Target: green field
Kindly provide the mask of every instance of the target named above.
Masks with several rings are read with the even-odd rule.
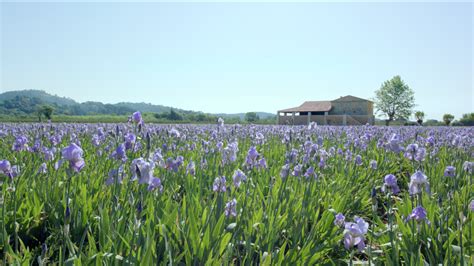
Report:
[[[0,246],[2,264],[128,265],[132,264],[231,265],[338,265],[356,263],[380,265],[472,265],[474,249],[473,223],[474,193],[472,161],[474,128],[422,127],[305,127],[234,125],[160,125],[144,124],[140,128],[133,124],[0,124],[0,160],[9,160],[0,162],[2,242]],[[394,174],[395,183],[385,177]]]

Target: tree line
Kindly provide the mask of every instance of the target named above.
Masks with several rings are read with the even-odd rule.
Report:
[[[79,103],[71,105],[61,105],[54,103],[46,103],[41,99],[37,97],[30,97],[22,95],[18,95],[10,99],[0,101],[0,116],[11,116],[23,118],[27,118],[36,117],[36,121],[51,120],[55,116],[88,116],[119,116],[128,115],[137,110],[128,107],[119,105],[105,104],[98,102],[91,102]],[[164,111],[159,113],[149,112],[145,112],[144,115],[151,116],[152,121],[159,123],[215,123],[219,117],[216,115],[199,112],[178,110],[171,108],[169,112]],[[225,117],[226,123],[253,123],[270,124],[275,122],[275,118],[271,117],[262,120],[256,112],[247,112],[242,120],[239,116],[229,116]]]

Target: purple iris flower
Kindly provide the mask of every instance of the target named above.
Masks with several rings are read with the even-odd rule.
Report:
[[[362,219],[363,218],[355,217],[355,223],[353,222],[346,222],[345,224],[344,245],[346,249],[349,249],[354,246],[357,246],[359,251],[362,251],[365,247],[365,234],[366,234],[368,230],[369,224]]]
[[[37,140],[39,139],[35,140],[35,142],[32,148],[33,153],[34,152],[37,152],[41,151],[41,147],[42,145],[41,140]]]
[[[256,143],[259,144],[264,144],[265,140],[265,138],[263,134],[261,132],[257,132],[256,135]]]
[[[60,135],[54,135],[49,138],[49,139],[51,143],[53,146],[57,146],[57,144],[59,144],[62,140],[62,136]]]
[[[236,142],[231,142],[223,149],[222,158],[223,163],[226,164],[231,162],[235,162],[237,158],[238,147],[238,143]]]
[[[38,173],[41,174],[46,174],[47,172],[47,167],[46,163],[43,162],[40,166],[38,170]]]
[[[339,213],[335,215],[335,219],[334,224],[337,226],[343,226],[345,222],[345,216],[341,213]]]
[[[474,212],[474,200],[472,200],[469,205],[469,207],[470,211]]]
[[[176,128],[172,128],[169,132],[170,136],[177,138],[180,138],[181,134],[180,133]]]
[[[141,113],[138,111],[137,111],[132,114],[131,119],[134,123],[139,124],[143,124],[143,121]]]
[[[453,166],[447,166],[444,171],[444,176],[447,177],[455,177],[456,172],[455,174],[456,168]]]
[[[293,168],[292,175],[296,177],[298,177],[300,174],[302,170],[302,166],[303,165],[299,164],[297,165]]]
[[[317,141],[318,145],[322,146],[324,140],[322,136],[318,136]]]
[[[356,155],[355,160],[355,164],[359,166],[362,165],[362,157],[360,155]]]
[[[176,157],[175,163],[177,167],[180,167],[184,162],[184,157],[180,155]]]
[[[217,150],[220,151],[221,151],[223,146],[223,142],[222,141],[218,141],[216,144]]]
[[[413,143],[411,144],[410,144],[406,147],[404,156],[408,159],[410,160],[414,160],[416,155],[418,151],[418,144],[414,143]]]
[[[10,162],[7,160],[1,160],[0,163],[0,173],[4,174],[6,175],[11,174],[12,170]]]
[[[427,218],[427,211],[421,206],[417,206],[419,207],[414,208],[411,214],[409,215],[407,220],[415,220],[416,222],[420,222],[424,221],[429,224],[430,224],[429,220]]]
[[[69,146],[62,149],[62,155],[63,159],[69,161],[69,166],[73,171],[78,172],[84,167],[85,163],[83,157],[82,159],[83,151],[79,146],[72,142]]]
[[[470,174],[473,172],[474,164],[474,162],[465,161],[463,164],[463,170]]]
[[[429,191],[429,183],[426,175],[422,174],[424,173],[420,171],[416,171],[411,177],[409,185],[409,191],[410,195],[421,193],[422,189],[422,187],[425,187],[425,189],[428,193]]]
[[[294,149],[292,149],[288,156],[289,162],[292,163],[296,162],[296,161],[298,157],[298,150]]]
[[[421,147],[422,148],[419,148],[417,153],[415,157],[415,160],[419,162],[424,161],[424,160],[426,156],[426,149]]]
[[[224,125],[224,119],[221,117],[219,117],[217,121],[218,122],[218,126],[223,127]]]
[[[345,160],[347,161],[351,161],[352,159],[352,152],[350,150],[346,150],[345,155]]]
[[[263,156],[258,162],[258,163],[257,167],[262,169],[266,169],[267,167],[267,163],[265,158]]]
[[[154,176],[153,175],[155,164],[152,162],[145,161],[143,158],[137,158],[132,161],[130,168],[132,172],[132,176],[131,180],[135,180],[139,177],[139,184],[149,184],[151,180]]]
[[[236,208],[237,202],[235,198],[230,201],[226,203],[224,213],[226,217],[233,216],[231,217],[236,217],[237,215],[237,214]]]
[[[371,169],[376,170],[377,168],[377,161],[375,160],[371,160],[369,163]]]
[[[161,151],[162,150],[158,149],[153,153],[152,159],[159,167],[163,167],[162,168],[166,166],[165,163],[165,162],[161,153]]]
[[[136,141],[136,136],[132,133],[127,133],[125,136],[125,147],[127,150],[132,149]]]
[[[393,152],[398,153],[402,151],[403,151],[403,147],[401,145],[401,139],[399,135],[395,134],[393,134],[390,139],[388,143],[388,149],[392,151]]]
[[[239,169],[238,169],[234,171],[233,178],[233,182],[235,187],[239,188],[241,184],[241,181],[244,181],[244,183],[247,179],[247,177],[244,172]]]
[[[223,175],[222,177],[216,177],[213,184],[213,191],[216,192],[226,192],[226,179]]]
[[[280,173],[280,177],[283,179],[287,178],[289,174],[290,169],[290,165],[288,164],[286,164],[282,166]]]
[[[22,135],[23,136],[16,137],[15,141],[12,147],[12,150],[16,151],[20,151],[27,150],[28,148],[28,140],[26,136]]]
[[[255,161],[256,159],[259,155],[259,154],[254,146],[253,146],[249,149],[247,157],[252,161]]]
[[[314,167],[310,166],[306,171],[304,175],[307,179],[314,178],[316,179],[317,177],[317,175],[314,170]]]
[[[434,146],[435,142],[435,140],[433,136],[431,136],[427,138],[426,141],[427,145],[432,146]]]
[[[121,143],[111,155],[111,158],[113,158],[117,160],[120,160],[124,162],[127,160],[126,151],[126,145],[125,143]]]
[[[43,147],[42,149],[42,153],[44,157],[45,160],[48,161],[52,161],[54,159],[54,155],[56,151],[56,148],[52,147],[54,148],[48,149],[47,147]]]
[[[184,160],[183,156],[177,156],[177,158],[175,159],[171,158],[171,157],[166,160],[166,164],[165,168],[169,170],[173,170],[174,172],[178,172],[180,166],[183,164]]]
[[[98,146],[100,146],[100,139],[98,135],[96,134],[95,133],[92,137],[92,144],[97,147]]]
[[[11,167],[11,171],[10,176],[12,178],[14,178],[20,175],[20,169],[18,165],[15,165]]]
[[[248,151],[245,162],[245,165],[250,169],[257,165],[258,164],[260,163],[257,160],[257,159],[259,156],[260,155],[254,146],[252,146]]]
[[[393,194],[397,194],[400,192],[395,175],[391,174],[387,175],[386,175],[384,179],[384,183],[382,187],[382,191],[386,193],[387,189],[391,189]]]
[[[320,169],[324,169],[326,165],[325,161],[323,157],[321,157],[319,162],[318,165]]]
[[[163,191],[163,186],[161,182],[161,179],[156,177],[152,177],[154,178],[151,178],[147,189],[150,191],[157,189],[158,189],[160,193]]]

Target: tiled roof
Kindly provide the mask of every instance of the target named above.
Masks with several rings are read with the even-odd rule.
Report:
[[[332,107],[331,102],[342,102],[361,101],[365,101],[372,102],[372,101],[364,99],[349,95],[345,96],[344,96],[332,101],[307,101],[300,105],[301,106],[280,110],[277,112],[325,112],[330,111]]]
[[[324,112],[328,111],[332,108],[331,103],[330,101],[307,101],[298,107],[290,108],[282,110],[279,110],[279,112]]]

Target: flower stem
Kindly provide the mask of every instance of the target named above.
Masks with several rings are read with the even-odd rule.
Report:
[[[16,185],[14,181],[12,179],[12,185],[14,190],[13,193],[14,209],[14,219],[13,223],[14,229],[14,238],[15,252],[18,252],[18,235],[16,217],[17,219],[17,210],[16,189]]]
[[[62,250],[63,254],[62,259],[65,260],[66,252],[66,247],[67,249],[66,243],[66,239],[68,236],[66,231],[67,229],[68,224],[67,217],[67,210],[69,201],[70,185],[71,175],[69,171],[70,170],[67,170],[66,183],[66,194],[64,200],[64,204],[65,208],[64,212],[63,229],[63,237]],[[63,262],[60,264],[63,265]]]

